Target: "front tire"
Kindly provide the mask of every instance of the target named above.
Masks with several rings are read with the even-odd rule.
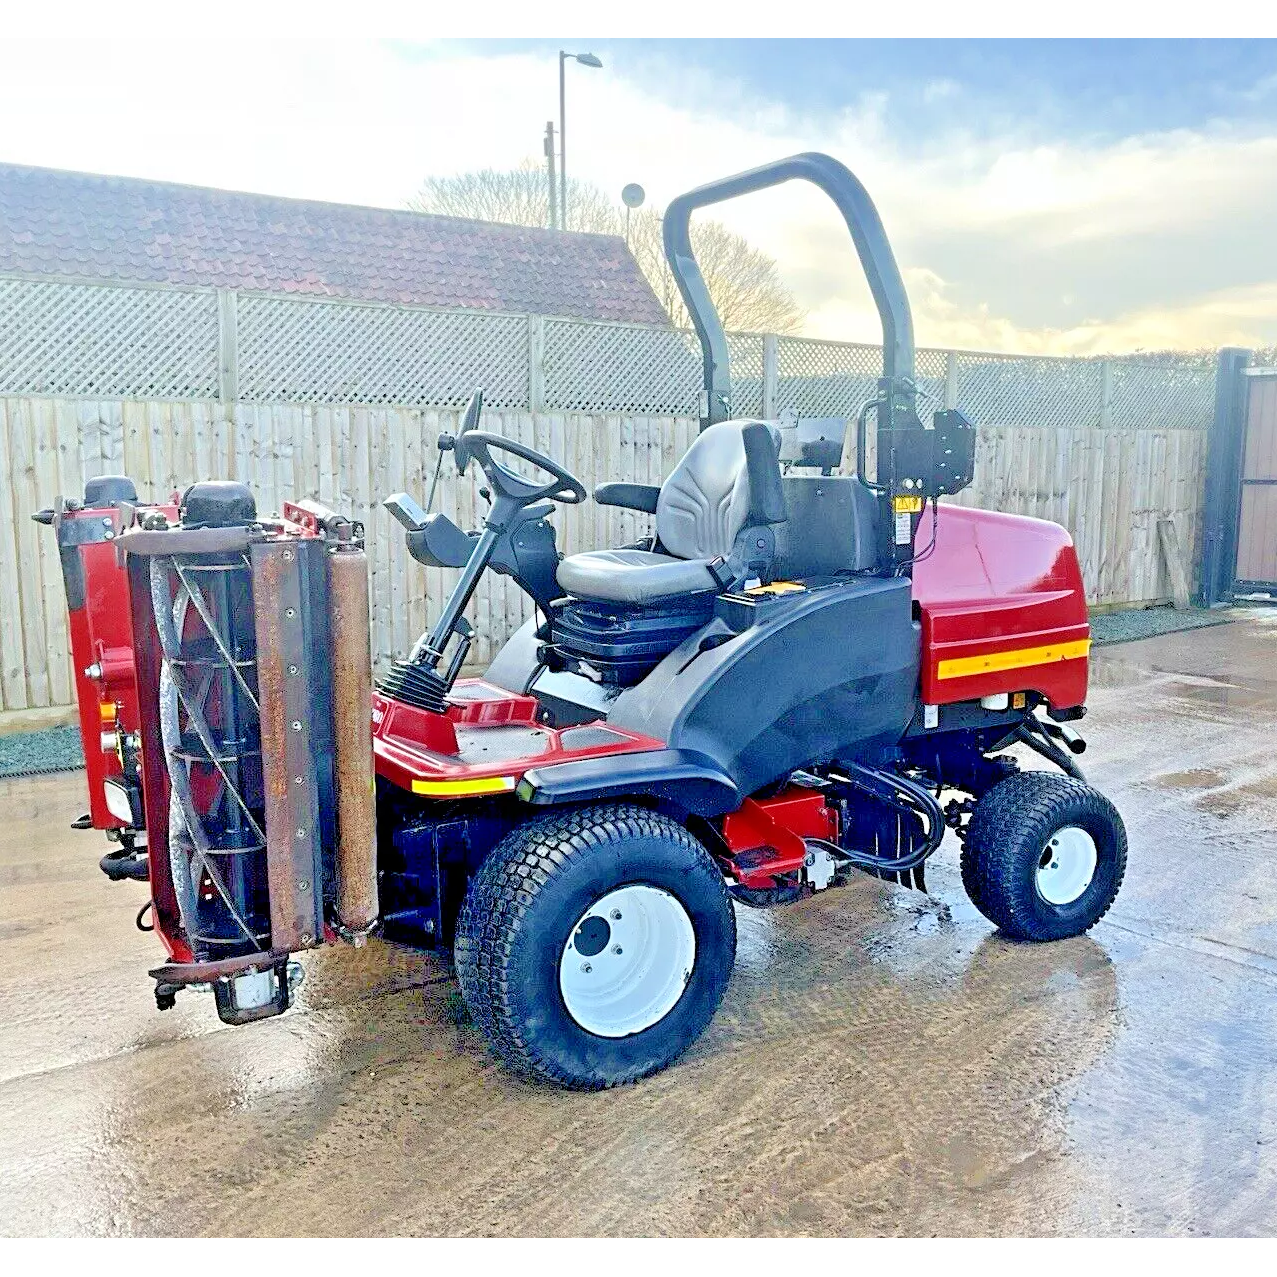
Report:
[[[1045,772],[1024,772],[997,783],[978,801],[961,855],[962,880],[969,896],[981,913],[1013,939],[1048,941],[1079,935],[1091,928],[1110,908],[1120,888],[1126,868],[1127,838],[1120,815],[1105,795],[1078,780]]]
[[[697,1039],[715,1013],[729,980],[735,957],[735,918],[720,869],[703,846],[681,824],[638,806],[610,804],[572,810],[522,825],[497,845],[472,879],[458,923],[454,954],[461,991],[470,1013],[500,1057],[520,1074],[574,1089],[592,1090],[635,1081],[666,1067]]]

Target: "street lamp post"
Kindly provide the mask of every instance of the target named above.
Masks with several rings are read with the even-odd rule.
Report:
[[[548,120],[546,127],[546,132],[544,142],[544,152],[547,163],[548,183],[548,196],[549,228],[554,230],[558,228],[556,203],[557,189],[555,165],[554,123]]]
[[[559,175],[560,185],[559,213],[561,229],[567,230],[567,192],[565,126],[565,64],[569,58],[577,60],[582,65],[593,68],[601,68],[602,64],[601,60],[591,53],[569,53],[560,49],[559,54],[559,86],[560,108],[559,133],[560,169]]]

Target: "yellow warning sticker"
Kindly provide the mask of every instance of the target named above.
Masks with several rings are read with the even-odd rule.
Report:
[[[800,583],[787,581],[778,581],[767,585],[752,587],[744,592],[749,595],[784,594],[794,592],[804,592],[807,588]]]
[[[898,495],[893,498],[893,510],[896,514],[907,513],[920,513],[923,507],[923,500],[921,496],[908,496]]]
[[[416,779],[412,780],[412,792],[416,794],[439,797],[461,797],[482,795],[515,789],[517,781],[516,776],[496,776],[432,781]]]
[[[938,661],[936,677],[941,680],[1004,671],[1086,657],[1091,644],[1090,638],[1057,644]]]

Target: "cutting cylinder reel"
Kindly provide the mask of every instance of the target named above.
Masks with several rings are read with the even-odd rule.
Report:
[[[249,490],[232,482],[197,483],[183,495],[176,523],[157,511],[141,512],[117,542],[128,569],[139,692],[146,812],[156,924],[173,960],[153,973],[161,1006],[189,984],[212,985],[222,1019],[235,1024],[279,1013],[291,1003],[288,955],[340,937],[359,943],[377,921],[376,839],[372,748],[368,726],[371,689],[366,562],[361,527],[312,502],[285,506],[283,518],[259,519]]]

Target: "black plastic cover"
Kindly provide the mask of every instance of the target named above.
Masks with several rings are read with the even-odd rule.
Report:
[[[406,538],[409,553],[421,564],[430,567],[465,568],[478,540],[477,535],[469,535],[463,531],[447,516],[441,512],[434,512],[426,517],[421,527],[408,532]]]
[[[912,616],[911,582],[906,578],[864,578],[783,596],[738,635],[717,619],[670,654],[641,684],[620,694],[607,721],[666,741],[671,749],[694,752],[712,761],[745,795],[822,759],[873,759],[903,736],[916,704],[920,657],[920,631]]]
[[[179,510],[181,522],[185,528],[236,527],[252,524],[256,519],[256,506],[251,492],[245,484],[227,480],[211,480],[192,484],[181,496]]]
[[[114,506],[123,502],[136,503],[138,499],[136,488],[133,482],[129,477],[121,475],[103,475],[86,480],[83,505],[87,509],[96,509]]]
[[[692,751],[668,749],[573,761],[532,769],[525,774],[516,791],[518,798],[533,805],[553,805],[643,794],[669,803],[688,814],[709,817],[734,811],[744,798],[726,774],[710,760]]]
[[[876,495],[858,477],[799,475],[787,475],[782,482],[790,518],[777,537],[776,575],[781,579],[797,579],[835,574],[839,572],[872,570],[877,564],[877,532],[879,509]]]

